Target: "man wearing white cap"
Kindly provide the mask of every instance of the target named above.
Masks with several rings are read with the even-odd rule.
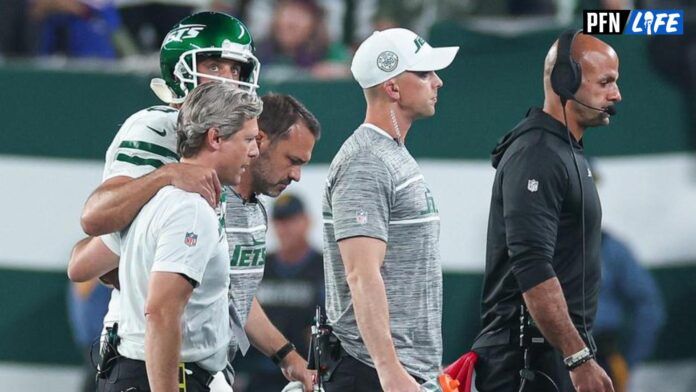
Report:
[[[440,371],[442,351],[441,323],[442,299],[442,279],[439,250],[439,216],[437,207],[418,165],[403,143],[414,120],[434,115],[438,89],[444,84],[435,72],[449,66],[459,47],[434,48],[413,32],[397,28],[374,33],[360,45],[350,66],[354,77],[364,90],[367,106],[365,121],[345,142],[331,164],[323,198],[326,298],[327,318],[341,346],[336,365],[323,375],[325,391],[370,391],[403,392],[418,391],[420,383],[437,376]]]

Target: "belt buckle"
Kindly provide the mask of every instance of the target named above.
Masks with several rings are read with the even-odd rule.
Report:
[[[186,368],[185,363],[181,362],[179,364],[178,362],[179,378],[179,383],[178,388],[179,386],[179,392],[187,392],[186,375]]]

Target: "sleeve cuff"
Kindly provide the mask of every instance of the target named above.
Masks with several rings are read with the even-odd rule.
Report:
[[[513,268],[513,272],[520,288],[522,293],[523,293],[531,289],[537,285],[547,280],[556,276],[554,269],[548,261],[537,260],[539,261],[526,261],[524,267],[520,268]]]
[[[168,262],[156,262],[152,267],[151,271],[178,273],[184,275],[197,283],[196,286],[199,285],[202,279],[203,271],[197,271],[187,266],[178,263]]]
[[[388,236],[378,232],[374,230],[366,230],[358,228],[350,229],[343,230],[335,233],[335,240],[338,241],[350,238],[357,237],[367,237],[377,239],[382,241],[386,243],[388,242]]]
[[[116,233],[111,233],[103,235],[99,237],[103,243],[111,252],[120,257],[121,254],[120,249],[120,235],[117,231]]]

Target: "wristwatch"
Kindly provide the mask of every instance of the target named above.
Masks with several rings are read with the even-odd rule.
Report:
[[[571,355],[567,357],[563,360],[568,371],[573,370],[588,361],[594,358],[593,354],[590,352],[589,348],[585,347],[576,353]]]
[[[288,342],[271,356],[270,359],[277,365],[279,365],[284,358],[291,352],[296,350],[296,347],[290,342]]]

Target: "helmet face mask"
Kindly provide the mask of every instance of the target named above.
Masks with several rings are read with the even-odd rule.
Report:
[[[226,14],[215,12],[201,12],[183,19],[169,32],[163,42],[160,53],[161,74],[164,80],[158,88],[152,87],[156,94],[163,100],[169,103],[182,103],[187,93],[197,86],[201,77],[208,79],[233,83],[253,93],[258,87],[258,80],[260,69],[260,63],[254,55],[254,46],[252,37],[245,25],[237,19]],[[241,72],[239,81],[198,72],[197,67],[199,61],[205,57],[216,57],[235,61],[241,64]]]
[[[253,92],[259,87],[258,80],[260,65],[256,57],[250,53],[244,56],[240,56],[238,51],[232,52],[225,49],[211,49],[194,49],[183,53],[176,65],[174,71],[174,76],[178,80],[180,89],[187,93],[197,86],[201,77],[208,79],[237,84],[248,91]],[[197,70],[198,62],[205,57],[214,57],[232,60],[240,63],[241,67],[240,80],[234,80],[214,75],[202,73]]]

